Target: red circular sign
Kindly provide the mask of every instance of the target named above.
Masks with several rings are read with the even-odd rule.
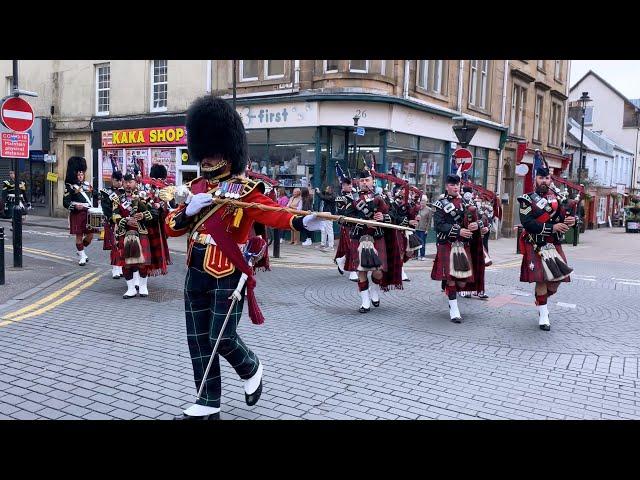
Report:
[[[470,169],[473,163],[473,155],[471,151],[465,148],[459,148],[454,151],[453,155],[455,159],[456,166],[461,167],[461,171],[464,172]]]
[[[18,132],[24,132],[30,129],[34,122],[34,113],[32,107],[24,100],[18,97],[12,97],[5,101],[0,109],[0,118],[3,124],[9,129]]]

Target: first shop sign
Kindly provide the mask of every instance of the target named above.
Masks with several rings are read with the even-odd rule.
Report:
[[[102,148],[141,146],[162,146],[183,145],[187,145],[186,130],[184,126],[172,126],[167,127],[132,129],[124,130],[106,131],[102,132]]]

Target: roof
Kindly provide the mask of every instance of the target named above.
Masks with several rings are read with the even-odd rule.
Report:
[[[637,110],[640,110],[640,105],[636,104],[630,100],[621,93],[605,80],[600,76],[590,69],[586,74],[582,77],[571,87],[569,91],[572,92],[587,76],[591,75],[600,81],[617,95],[625,102]]]
[[[629,155],[633,155],[633,152],[619,144],[602,133],[592,131],[586,128],[584,131],[583,145],[587,148],[606,155],[613,156],[614,150],[619,150]],[[577,145],[579,148],[580,125],[577,121],[569,117],[567,124],[568,133],[577,140]]]
[[[630,102],[634,104],[636,107],[640,108],[640,99],[630,99]]]

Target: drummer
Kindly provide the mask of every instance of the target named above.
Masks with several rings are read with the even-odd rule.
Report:
[[[92,205],[93,190],[90,184],[85,181],[85,173],[87,169],[86,160],[82,157],[74,157],[69,157],[65,181],[65,192],[63,198],[63,204],[66,209],[69,209],[69,233],[75,236],[75,242],[80,266],[84,266],[89,260],[85,252],[85,248],[89,246],[93,238],[93,229],[90,225],[88,212]]]

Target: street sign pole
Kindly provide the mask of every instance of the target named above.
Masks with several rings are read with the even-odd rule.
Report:
[[[22,211],[20,207],[20,177],[19,172],[20,168],[20,159],[16,158],[15,179],[15,202],[13,212],[13,258],[14,268],[23,268],[22,253]],[[19,80],[18,73],[18,61],[13,59],[13,91],[15,94],[18,90]]]

